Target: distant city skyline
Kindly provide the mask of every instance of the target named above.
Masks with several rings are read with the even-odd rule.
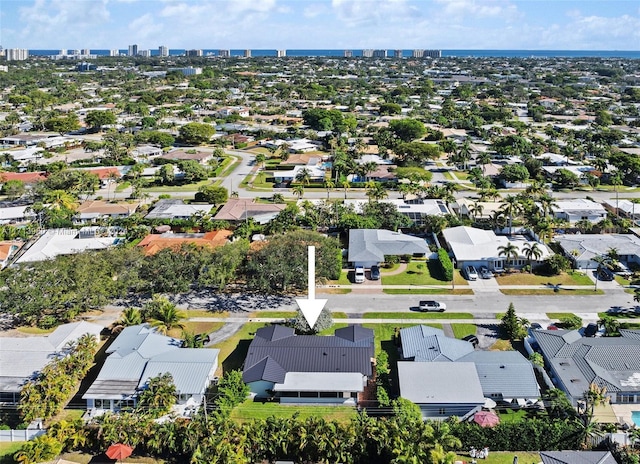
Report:
[[[632,0],[312,0],[3,0],[0,12],[0,45],[6,48],[47,49],[125,49],[135,43],[140,50],[157,50],[160,45],[172,49],[513,49],[542,50],[640,50],[640,3]]]

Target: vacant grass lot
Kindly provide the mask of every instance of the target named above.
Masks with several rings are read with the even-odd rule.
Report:
[[[459,313],[421,312],[400,313],[392,312],[368,312],[363,315],[363,319],[472,319],[475,317],[470,313]]]
[[[496,278],[499,285],[586,285],[592,286],[594,284],[589,277],[584,274],[577,272],[562,273],[556,276],[548,276],[533,274],[525,272],[515,272],[511,273],[507,273],[497,276]]]

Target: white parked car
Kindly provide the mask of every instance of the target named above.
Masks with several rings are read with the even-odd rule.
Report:
[[[355,283],[364,283],[365,281],[365,272],[364,267],[358,265],[355,269]]]
[[[468,280],[473,281],[477,280],[478,276],[478,274],[474,266],[470,265],[465,267],[465,270],[467,277]]]

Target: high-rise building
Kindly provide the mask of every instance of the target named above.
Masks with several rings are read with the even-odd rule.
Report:
[[[224,50],[220,49],[222,50],[218,50],[218,56],[221,57],[226,58],[230,57],[230,50],[226,49]]]
[[[27,60],[29,56],[28,50],[26,49],[6,49],[5,54],[7,62],[8,61],[20,61]]]
[[[373,57],[376,58],[386,58],[387,56],[387,50],[383,49],[373,50]]]
[[[412,58],[422,58],[424,53],[424,50],[422,49],[414,49],[412,52]]]
[[[199,57],[203,56],[203,51],[200,49],[193,49],[191,50],[186,50],[185,55],[185,56],[190,57]]]
[[[362,52],[362,56],[366,58],[370,58],[374,56],[374,50],[370,49],[363,49]]]
[[[134,44],[133,45],[129,45],[128,50],[128,56],[137,56],[138,54],[138,45]]]
[[[119,50],[115,49],[111,49],[109,52],[109,56],[113,57],[118,56],[119,56],[120,53]]]
[[[245,51],[244,49],[244,54],[242,55],[246,58],[250,58],[252,55],[251,49],[246,49]]]
[[[159,46],[158,50],[159,54],[159,56],[164,57],[170,56],[169,55],[169,50],[167,46]]]
[[[349,58],[353,57],[353,51],[351,50],[344,50],[343,55],[345,58]]]
[[[62,49],[59,51],[59,55],[64,56],[68,55],[67,54],[67,49]]]
[[[87,56],[85,55],[89,55],[91,54],[90,49],[82,49],[81,52],[81,54]]]
[[[140,50],[138,54],[139,56],[146,57],[150,57],[151,55],[151,51],[149,50]]]
[[[423,55],[424,58],[440,58],[441,56],[441,50],[424,50]]]
[[[288,56],[286,54],[286,50],[277,50],[277,57],[284,57]]]
[[[403,50],[402,50],[397,49],[393,51],[393,57],[396,58],[402,58],[403,56]]]

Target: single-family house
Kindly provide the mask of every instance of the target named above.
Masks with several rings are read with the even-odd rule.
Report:
[[[398,212],[408,217],[416,225],[423,225],[426,216],[443,216],[450,213],[449,209],[445,201],[438,199],[428,199],[417,198],[413,199],[384,199],[377,202],[382,203],[393,204]],[[360,199],[347,199],[342,203],[347,207],[352,207],[355,212],[362,213],[365,205],[369,203],[368,200]]]
[[[74,216],[74,222],[77,224],[83,224],[95,222],[101,219],[118,219],[128,217],[135,213],[139,206],[139,202],[121,202],[113,203],[100,200],[87,200],[79,205]]]
[[[586,220],[594,224],[606,218],[607,214],[606,210],[601,204],[591,200],[580,198],[581,199],[563,200],[556,200],[551,207],[552,213],[555,218],[567,221],[573,226],[578,221]],[[540,205],[538,205],[541,210],[542,208]]]
[[[4,269],[9,263],[12,257],[17,253],[19,249],[23,246],[24,242],[18,241],[0,241],[0,269]]]
[[[640,264],[640,238],[632,234],[569,234],[565,235],[555,235],[555,241],[560,247],[564,256],[571,260],[575,268],[580,269],[596,269],[598,266],[596,259],[606,254],[612,249],[617,250],[620,261],[625,264],[633,263]]]
[[[108,228],[104,230],[104,234],[91,233],[91,231],[86,231],[71,229],[53,229],[45,231],[14,263],[18,264],[27,262],[44,261],[59,255],[68,255],[80,253],[89,250],[98,250],[105,249],[117,244],[121,240],[117,237],[123,230],[115,228]]]
[[[503,271],[507,263],[507,257],[501,254],[501,248],[511,243],[518,248],[518,258],[509,258],[509,265],[517,268],[530,264],[524,252],[527,246],[532,246],[535,242],[542,255],[537,259],[532,260],[533,266],[551,256],[552,252],[543,244],[529,239],[523,235],[500,236],[489,230],[485,230],[464,226],[458,226],[452,228],[444,229],[442,233],[447,246],[455,258],[455,264],[457,268],[462,269],[466,266],[471,265],[478,267],[485,266],[494,271]]]
[[[21,205],[23,206],[18,206],[0,207],[0,224],[10,224],[30,222],[38,216],[31,210],[31,205]]]
[[[256,222],[260,224],[266,224],[274,218],[283,210],[286,208],[286,204],[277,204],[257,203],[252,199],[230,198],[217,212],[213,219],[219,221],[227,221],[231,223],[237,223],[251,218]]]
[[[532,363],[528,360],[518,351],[490,351],[476,350],[457,359],[456,362],[469,362],[474,363],[482,389],[484,397],[499,402],[513,403],[518,406],[525,406],[536,402],[540,397],[540,392]]]
[[[101,168],[97,168],[81,169],[89,172],[99,177],[100,183],[101,188],[108,188],[114,183],[121,179],[123,175],[119,168],[115,167],[105,167]]]
[[[0,185],[12,180],[22,181],[25,185],[31,186],[39,182],[46,180],[46,172],[42,171],[38,171],[34,172],[0,172]]]
[[[553,180],[558,170],[563,169],[575,174],[578,178],[581,184],[588,184],[588,180],[585,176],[589,173],[596,171],[595,167],[587,165],[577,165],[557,166],[542,166],[541,170],[548,180]]]
[[[613,456],[610,451],[586,451],[564,450],[562,451],[540,451],[540,457],[543,464],[617,464],[616,460]]]
[[[624,199],[608,199],[603,201],[603,206],[609,211],[632,220],[634,223],[640,220],[640,204],[636,207],[636,202]]]
[[[273,177],[275,182],[280,183],[296,181],[300,178],[301,173],[305,172],[309,181],[318,182],[324,181],[326,176],[326,168],[320,164],[320,158],[311,158],[307,165],[302,166],[300,165],[295,165],[291,170],[277,170],[273,171]]]
[[[204,166],[214,157],[212,152],[199,152],[191,153],[183,151],[184,150],[173,150],[163,154],[158,158],[170,161],[195,161]]]
[[[294,404],[314,404],[355,405],[369,399],[375,388],[374,368],[375,354],[373,330],[356,325],[336,329],[334,336],[296,335],[294,329],[278,325],[272,325],[257,330],[254,338],[249,346],[244,364],[243,379],[249,386],[253,395],[257,397],[278,397],[281,403]]]
[[[611,403],[640,403],[640,331],[620,329],[621,337],[583,337],[579,331],[558,330],[554,331],[548,330],[533,331],[532,336],[538,345],[551,378],[557,386],[565,392],[574,405],[583,398],[592,383],[605,388]]]
[[[354,266],[363,266],[367,268],[385,261],[385,256],[399,256],[403,255],[424,256],[430,251],[428,245],[424,239],[417,237],[387,230],[381,229],[351,229],[349,232],[348,261]]]
[[[141,324],[124,328],[106,351],[107,357],[96,378],[82,397],[87,401],[87,408],[92,415],[98,415],[106,411],[118,411],[124,408],[136,406],[139,393],[144,389],[149,379],[165,373],[171,374],[178,394],[177,403],[182,410],[187,406],[198,407],[204,399],[205,391],[212,381],[218,365],[219,350],[206,348],[181,348],[181,340],[159,334],[147,324]]]
[[[400,329],[400,336],[402,355],[403,360],[419,362],[451,362],[456,361],[474,352],[474,346],[469,342],[445,336],[444,330],[424,325],[418,325]]]
[[[400,396],[418,405],[424,419],[443,420],[453,416],[459,417],[463,420],[482,408],[485,399],[477,372],[473,363],[461,362],[422,362],[401,361],[397,363]]]
[[[175,233],[171,231],[165,232],[161,234],[149,234],[140,241],[137,246],[141,248],[146,255],[152,255],[164,249],[169,248],[173,250],[178,250],[184,244],[189,244],[200,247],[216,248],[225,244],[229,241],[229,237],[232,235],[232,231],[222,229],[203,233]]]
[[[177,199],[161,199],[156,202],[145,217],[147,219],[178,220],[180,219],[185,220],[198,216],[202,216],[211,212],[215,205],[211,204],[185,204],[184,201]]]
[[[98,341],[103,327],[86,321],[59,325],[52,333],[44,336],[10,337],[0,337],[0,404],[17,404],[20,399],[20,390],[25,383],[34,377],[52,360],[66,355],[69,342],[73,342],[86,334],[93,335]]]
[[[454,213],[463,216],[476,219],[489,220],[497,212],[502,210],[503,204],[502,202],[487,202],[475,201],[465,197],[456,199],[456,201],[450,205],[450,207]]]

